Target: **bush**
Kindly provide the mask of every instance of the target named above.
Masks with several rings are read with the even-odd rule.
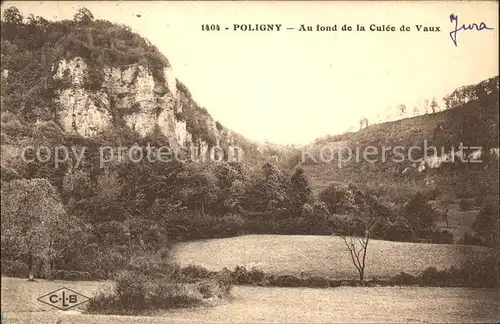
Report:
[[[467,211],[471,209],[472,208],[472,204],[469,200],[465,199],[461,199],[459,206],[462,211]]]
[[[219,272],[216,277],[220,286],[222,290],[224,295],[230,295],[230,294],[234,281],[230,271],[226,268],[225,268]]]
[[[267,281],[266,275],[263,271],[256,269],[247,270],[246,268],[238,265],[232,273],[232,277],[235,283],[241,284],[246,285],[244,284],[261,285],[265,285]]]
[[[321,288],[328,288],[329,286],[329,281],[326,279],[322,277],[318,276],[311,276],[305,280],[305,282],[308,287]]]
[[[418,278],[410,274],[403,272],[401,272],[401,273],[397,275],[390,278],[389,283],[393,285],[397,285],[401,286],[406,285],[410,286],[419,284],[418,283]]]
[[[432,243],[439,244],[453,244],[454,242],[454,237],[452,233],[446,230],[442,231],[438,230],[435,230],[431,232],[430,236],[430,240]]]
[[[179,273],[182,277],[190,279],[208,279],[212,277],[214,273],[205,268],[201,266],[197,265],[189,265],[179,270]]]
[[[150,256],[144,256],[133,259],[127,266],[126,269],[135,272],[140,273],[145,276],[164,277],[170,277],[173,272],[176,271],[176,266],[170,263],[162,261],[164,259],[158,260]]]
[[[115,277],[115,285],[114,290],[108,293],[101,292],[91,299],[88,305],[88,311],[93,313],[112,314],[133,314],[142,313],[150,309],[166,309],[184,307],[191,307],[200,304],[204,298],[222,298],[229,295],[232,285],[232,281],[231,277],[224,276],[222,271],[212,278],[192,283],[173,282],[171,278],[165,277],[149,277],[138,271],[125,270],[118,273]],[[198,275],[207,276],[209,272],[201,267],[197,267],[191,266],[188,272],[191,276]],[[181,272],[178,268],[176,272]]]
[[[244,230],[245,226],[245,220],[242,216],[235,214],[228,214],[218,219],[217,225],[217,237],[223,237],[234,236],[242,234]]]
[[[436,187],[430,190],[429,190],[424,194],[428,201],[429,200],[436,200],[442,193],[440,189]]]
[[[410,242],[414,241],[415,237],[415,233],[410,221],[402,217],[399,217],[393,220],[382,222],[374,234],[374,239],[375,237],[391,241]]]
[[[89,313],[112,314],[110,313],[120,313],[118,304],[116,296],[111,292],[106,293],[104,292],[98,292],[94,297],[90,298],[86,308]]]
[[[273,277],[270,279],[270,283],[274,286],[283,287],[298,287],[302,286],[302,283],[300,279],[296,277],[289,275],[282,275],[284,276]]]
[[[203,298],[202,294],[192,286],[189,286],[185,284],[172,283],[164,279],[160,279],[153,282],[149,296],[150,303],[152,307],[163,309],[186,307],[194,306],[200,303]]]
[[[146,277],[141,274],[128,271],[122,271],[117,274],[115,281],[116,283],[114,291],[117,299],[118,305],[123,309],[137,311],[143,311],[146,307],[147,282]]]
[[[425,286],[438,286],[441,284],[445,283],[447,279],[445,273],[443,272],[438,271],[435,267],[430,267],[426,269],[425,269],[421,275],[420,277],[421,283]]]

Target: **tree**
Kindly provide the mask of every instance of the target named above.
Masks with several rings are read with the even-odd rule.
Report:
[[[354,195],[355,188],[344,183],[340,182],[332,182],[321,192],[318,199],[325,203],[331,213],[338,213],[351,212],[356,209],[355,202],[355,193]]]
[[[86,251],[82,251],[86,245],[87,232],[85,230],[85,226],[81,220],[71,215],[65,215],[64,218],[60,217],[54,218],[54,221],[49,229],[48,242],[48,246],[46,256],[46,262],[48,273],[48,277],[52,278],[55,269],[58,268],[60,269],[65,267],[67,262],[68,263]]]
[[[94,20],[94,17],[90,10],[86,9],[88,8],[83,7],[78,9],[74,16],[74,20],[79,23],[88,23]]]
[[[300,215],[302,212],[302,207],[307,203],[312,203],[312,190],[303,169],[301,167],[297,167],[290,179],[290,197],[294,209],[295,215]]]
[[[232,162],[228,163],[224,162],[220,162],[215,165],[214,171],[218,180],[218,185],[220,192],[217,203],[216,203],[218,211],[222,213],[233,213],[238,211],[244,190],[244,175],[242,166],[238,163]]]
[[[23,17],[18,8],[14,6],[13,6],[6,9],[3,14],[5,22],[11,24],[17,25],[21,25],[23,21]]]
[[[435,98],[433,98],[431,103],[430,105],[432,112],[433,113],[437,112],[439,108],[439,106]]]
[[[179,186],[178,195],[181,201],[189,208],[194,211],[201,213],[201,216],[205,214],[206,207],[211,206],[218,198],[219,189],[217,185],[218,179],[208,165],[200,163],[191,163],[186,165],[184,170],[179,173],[177,177],[177,183]]]
[[[362,217],[358,218],[350,218],[350,220],[343,225],[343,234],[341,236],[349,253],[352,262],[358,273],[360,282],[364,280],[366,264],[366,257],[370,240],[370,238],[374,229],[379,223],[379,219],[373,212],[368,209],[366,209]],[[359,234],[358,232],[360,228],[364,234]]]
[[[414,116],[418,116],[419,114],[419,110],[417,106],[414,106],[413,108],[413,112]]]
[[[429,101],[427,100],[425,100],[424,103],[425,114],[428,114],[429,112]]]
[[[499,218],[499,204],[498,197],[490,197],[486,199],[480,212],[477,216],[476,219],[472,225],[472,229],[477,236],[481,238],[486,245],[493,247],[498,247],[499,233],[498,234]]]
[[[39,262],[50,263],[54,255],[55,243],[65,230],[69,228],[65,222],[66,214],[61,200],[57,192],[47,179],[37,179],[27,180],[23,179],[2,183],[1,194],[1,228],[2,236],[8,244],[14,245],[18,249],[19,257],[24,257],[28,266],[30,280],[34,280],[34,265]]]
[[[440,210],[442,216],[446,223],[446,227],[450,228],[449,227],[449,212],[451,208],[451,205],[455,203],[454,202],[453,199],[449,196],[442,196],[437,202],[437,206]]]
[[[413,227],[418,234],[419,237],[426,236],[431,228],[434,222],[436,216],[435,211],[432,207],[428,202],[426,197],[422,193],[418,192],[404,208],[403,212],[405,217],[411,222]]]
[[[398,108],[397,106],[400,116],[401,116],[405,115],[407,110],[406,105],[402,104],[400,104],[399,106],[398,104]]]
[[[277,167],[270,162],[265,162],[259,172],[253,172],[248,179],[248,185],[245,195],[245,199],[242,207],[247,211],[251,211],[253,215],[261,217],[270,217],[275,219],[289,214],[289,181]]]

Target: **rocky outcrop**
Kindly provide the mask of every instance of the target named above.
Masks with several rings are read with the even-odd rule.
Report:
[[[116,124],[118,119],[123,120],[128,127],[142,136],[150,134],[157,128],[169,141],[172,146],[186,147],[192,144],[201,152],[208,150],[209,145],[202,137],[193,143],[193,136],[188,132],[186,121],[175,117],[182,112],[182,107],[177,89],[175,76],[171,68],[167,66],[160,71],[153,71],[148,67],[137,64],[121,67],[105,67],[102,71],[103,78],[101,86],[96,90],[90,90],[86,83],[89,76],[89,67],[83,59],[78,57],[71,60],[61,60],[53,68],[54,79],[62,81],[65,86],[57,91],[56,103],[59,107],[59,121],[66,132],[75,132],[84,137],[94,136]],[[230,131],[223,129],[218,129],[214,120],[208,118],[206,128],[215,141],[215,146],[235,144]]]
[[[415,163],[410,166],[405,168],[402,172],[404,174],[410,172],[422,172],[427,169],[435,169],[440,168],[443,164],[448,163],[452,163],[456,161],[467,161],[471,163],[476,163],[481,162],[481,156],[484,154],[482,150],[476,150],[467,154],[464,152],[459,150],[457,151],[451,151],[446,154],[440,156],[436,155],[427,156]],[[497,148],[493,148],[489,150],[490,155],[498,159],[499,153],[498,155],[499,149]]]

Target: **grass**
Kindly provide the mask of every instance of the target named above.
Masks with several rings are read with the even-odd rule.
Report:
[[[183,266],[191,264],[201,265],[212,271],[217,271],[225,267],[232,269],[238,265],[257,268],[269,274],[284,275],[293,275],[299,277],[301,272],[308,276],[315,275],[333,279],[355,279],[357,274],[341,237],[321,236],[279,235],[247,235],[238,237],[183,243],[174,248],[173,255],[176,262]],[[472,258],[487,256],[491,250],[483,247],[456,245],[407,243],[372,240],[368,247],[366,273],[366,277],[388,278],[401,272],[417,275],[429,267],[436,267],[439,271],[453,266],[460,268],[463,261]]]
[[[27,279],[2,277],[1,281],[2,285],[1,290],[1,300],[2,312],[23,312],[27,311],[34,312],[51,310],[53,308],[36,300],[40,297],[63,287],[71,289],[87,297],[91,297],[98,292],[102,290],[106,290],[112,287],[112,283],[108,281],[103,281],[99,282],[93,281],[66,281],[58,280],[50,281],[38,279],[31,283]],[[80,311],[86,307],[82,304],[73,308]]]
[[[40,292],[45,293],[64,285],[79,292],[89,295],[103,286],[106,282],[52,282],[42,281],[31,283],[22,279],[2,278],[2,312],[5,323],[62,323],[83,324],[92,323],[114,324],[143,323],[147,324],[172,323],[242,323],[299,322],[303,323],[362,322],[400,323],[405,322],[496,322],[500,317],[498,291],[491,289],[388,287],[363,288],[341,287],[333,289],[288,288],[235,287],[232,300],[217,307],[186,309],[165,312],[150,316],[89,315],[70,311],[61,311],[37,302],[38,294],[31,286],[36,286]],[[23,301],[34,301],[27,304]]]

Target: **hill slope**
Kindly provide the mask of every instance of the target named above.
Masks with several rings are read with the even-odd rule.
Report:
[[[91,13],[82,9],[76,14],[74,19],[53,22],[40,17],[29,16],[26,20],[14,9],[8,8],[1,23],[1,37],[2,47],[1,66],[2,72],[1,91],[3,131],[2,135],[3,143],[19,145],[18,137],[38,125],[54,121],[61,132],[85,138],[110,139],[115,142],[122,142],[124,136],[131,138],[132,142],[153,136],[172,147],[187,151],[194,150],[199,157],[214,147],[220,147],[226,156],[231,148],[236,147],[245,154],[244,162],[255,163],[274,153],[265,145],[257,144],[234,132],[213,119],[207,110],[196,102],[186,85],[176,78],[168,60],[147,40],[131,31],[129,27],[102,20],[94,20]]]
[[[386,123],[372,125],[356,132],[324,137],[301,149],[294,161],[301,164],[311,180],[315,192],[321,191],[332,181],[349,181],[364,183],[368,181],[377,182],[381,179],[386,184],[425,181],[429,184],[435,183],[435,178],[440,176],[451,177],[443,171],[451,164],[450,149],[457,153],[460,143],[471,148],[463,150],[466,156],[482,147],[484,159],[486,151],[498,155],[498,76],[475,86],[478,87],[484,84],[494,85],[496,89],[490,91],[480,99],[475,99],[456,107],[433,114],[428,114]],[[455,167],[455,174],[462,174],[464,170]],[[429,148],[426,155],[425,147]],[[460,160],[455,156],[454,161]],[[433,145],[437,151],[432,150]]]

